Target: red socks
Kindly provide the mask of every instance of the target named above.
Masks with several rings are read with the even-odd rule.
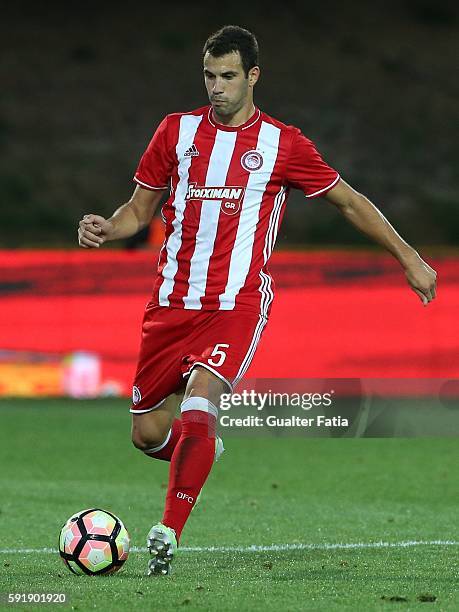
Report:
[[[174,419],[171,429],[165,441],[159,446],[143,451],[150,457],[166,461],[171,461],[173,452],[180,438],[182,431],[182,424],[180,419]]]
[[[172,454],[169,479],[169,483],[164,514],[162,521],[165,525],[174,529],[178,540],[186,521],[207,478],[213,464],[215,452],[215,437],[217,409],[209,400],[201,397],[190,397],[181,403],[182,419],[182,431],[181,436]]]

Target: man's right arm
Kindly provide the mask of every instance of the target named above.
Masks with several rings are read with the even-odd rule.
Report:
[[[90,214],[85,215],[79,223],[78,234],[79,245],[84,248],[98,248],[105,242],[109,240],[125,239],[135,234],[145,227],[150,223],[154,213],[163,195],[164,190],[150,190],[137,186],[130,200],[118,208],[108,220],[99,215]]]

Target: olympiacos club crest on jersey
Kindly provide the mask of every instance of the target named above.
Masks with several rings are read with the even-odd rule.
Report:
[[[242,155],[241,160],[241,164],[244,169],[250,172],[257,171],[262,167],[263,163],[263,157],[258,151],[254,150],[250,150]]]

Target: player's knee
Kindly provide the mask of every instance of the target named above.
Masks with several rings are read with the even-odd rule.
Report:
[[[162,444],[167,436],[168,434],[168,430],[164,431],[162,427],[158,426],[149,426],[148,429],[133,425],[132,429],[131,438],[133,444],[139,451],[145,452]]]
[[[131,439],[133,446],[139,450],[144,451],[148,448],[149,444],[147,440],[142,436],[140,432],[132,430]]]

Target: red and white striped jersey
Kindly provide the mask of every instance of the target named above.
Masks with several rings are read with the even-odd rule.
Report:
[[[161,122],[139,163],[134,179],[141,187],[148,189],[170,189],[170,196],[161,211],[165,222],[165,240],[159,256],[158,273],[153,292],[153,302],[162,306],[190,309],[255,311],[267,317],[274,295],[274,283],[267,266],[283,215],[289,188],[299,188],[308,199],[324,194],[339,181],[339,174],[324,162],[313,143],[296,128],[282,123],[257,109],[244,125],[229,127],[215,122],[210,105],[191,112],[167,115]]]

